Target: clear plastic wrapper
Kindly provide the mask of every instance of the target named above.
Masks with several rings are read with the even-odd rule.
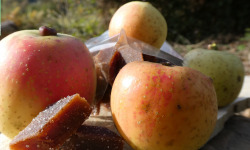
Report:
[[[143,48],[142,52],[146,54],[147,54],[165,59],[167,58],[163,56],[161,56],[162,52],[164,52],[181,60],[183,59],[181,55],[179,54],[174,50],[173,49],[167,41],[165,41],[160,49],[160,51],[152,46],[149,45],[143,42],[133,38],[129,37],[127,37],[125,31],[123,30],[122,29],[121,33],[116,35],[112,37],[109,37],[108,32],[108,30],[101,35],[97,37],[92,38],[85,42],[86,45],[89,49],[91,53],[94,53],[100,50],[100,49],[104,49],[106,48],[115,46],[117,43],[119,41],[125,44],[128,44],[137,50],[141,47],[136,47],[137,44]],[[125,36],[124,41],[118,39]],[[126,41],[127,39],[127,43]]]
[[[97,74],[97,83],[96,102],[97,106],[102,102],[109,102],[109,97],[111,88],[114,80],[117,74],[122,67],[128,63],[134,61],[149,61],[159,63],[166,65],[175,65],[182,66],[182,57],[176,52],[172,48],[169,44],[165,42],[162,48],[165,50],[160,50],[154,47],[139,40],[133,38],[127,37],[125,31],[123,30],[117,35],[109,38],[108,31],[104,32],[101,36],[93,38],[85,42],[85,43],[92,55],[94,60]]]

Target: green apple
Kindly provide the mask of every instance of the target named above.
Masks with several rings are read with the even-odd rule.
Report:
[[[199,71],[212,78],[213,80],[217,95],[218,104],[219,108],[227,105],[234,101],[237,97],[242,87],[243,82],[244,78],[244,67],[240,59],[235,55],[228,52],[222,51],[211,50],[201,49],[196,49],[187,53],[184,57],[184,66],[187,66],[195,69]]]

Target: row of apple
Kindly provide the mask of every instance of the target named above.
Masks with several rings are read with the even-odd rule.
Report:
[[[244,67],[240,59],[236,56],[232,54],[226,52],[211,50],[197,49],[193,50],[184,56],[184,66],[190,67],[195,69],[199,71],[212,78],[214,83],[218,99],[218,106],[221,107],[228,105],[236,99],[241,89],[244,78]],[[126,4],[119,8],[113,16],[110,23],[109,28],[109,35],[112,36],[119,33],[121,29],[125,29],[127,36],[133,37],[151,45],[155,46],[156,48],[160,48],[164,42],[167,36],[167,25],[166,21],[162,15],[158,10],[148,3],[136,2],[131,2]]]
[[[210,50],[195,50],[187,54],[184,58],[184,67],[169,67],[154,63],[146,62],[134,62],[130,63],[121,69],[116,78],[113,85],[110,100],[112,113],[114,121],[119,132],[128,143],[135,149],[197,149],[206,143],[214,129],[217,117],[218,106],[224,106],[232,102],[238,95],[242,85],[244,77],[244,70],[241,61],[234,55],[227,53]],[[38,30],[29,30],[19,31],[12,34],[3,39],[0,44],[0,132],[11,138],[18,134],[38,113],[61,98],[78,93],[92,105],[95,96],[96,86],[96,74],[93,60],[86,46],[78,39],[69,35],[58,33],[53,29],[46,27],[42,27]],[[111,20],[109,28],[110,36],[119,33],[121,29],[125,30],[127,35],[138,39],[154,46],[160,48],[167,36],[167,23],[159,11],[150,4],[146,2],[139,2],[135,1],[126,4],[118,9]]]

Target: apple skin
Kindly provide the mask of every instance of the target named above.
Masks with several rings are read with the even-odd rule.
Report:
[[[86,46],[78,39],[72,36],[58,33],[56,36],[40,36],[38,30],[22,30],[14,33],[4,38],[0,43],[0,114],[0,132],[11,138],[18,134],[22,129],[26,127],[37,114],[48,106],[66,96],[78,93],[83,97],[91,104],[95,96],[96,84],[96,79],[94,63],[90,54]]]
[[[120,33],[121,29],[125,30],[127,36],[135,38],[151,45],[157,48],[160,48],[166,39],[167,35],[167,24],[165,19],[159,11],[153,6],[149,3],[147,2],[133,1],[125,4],[120,7],[115,13],[112,17],[109,26],[109,36],[113,36],[119,33]]]
[[[151,150],[155,149],[160,150],[192,150],[200,148],[209,138],[215,126],[217,118],[217,102],[215,90],[211,79],[196,70],[186,67],[169,67],[154,63],[146,62],[132,62],[123,67],[118,74],[113,85],[111,95],[111,105],[112,117],[119,132],[123,137],[134,149],[145,150]]]
[[[184,57],[184,66],[190,67],[199,71],[212,78],[214,83],[215,88],[217,95],[218,106],[223,107],[233,102],[237,97],[238,96],[243,84],[244,78],[244,67],[241,61],[236,55],[223,51],[210,50],[202,49],[196,49],[187,53]]]

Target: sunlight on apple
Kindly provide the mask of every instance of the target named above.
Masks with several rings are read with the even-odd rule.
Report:
[[[130,77],[125,78],[122,82],[123,87],[126,89],[128,89],[129,88],[131,84],[134,79],[134,77],[132,76],[128,76]]]

